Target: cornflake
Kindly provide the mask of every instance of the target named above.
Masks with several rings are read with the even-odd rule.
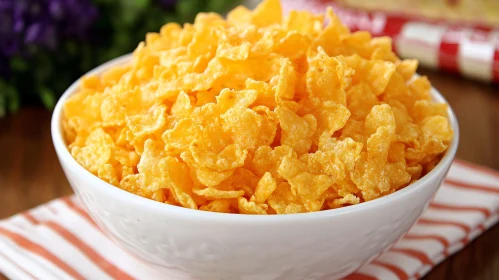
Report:
[[[374,38],[366,31],[350,33],[330,8],[322,15],[293,11],[283,18],[279,0],[265,0],[253,11],[239,6],[229,13],[226,20],[214,13],[200,13],[192,24],[167,23],[158,33],[149,33],[135,51],[129,63],[109,69],[101,75],[84,77],[81,81],[79,91],[67,100],[64,107],[63,128],[71,155],[87,170],[107,182],[134,194],[171,205],[213,212],[249,214],[288,214],[327,210],[365,202],[390,194],[418,180],[437,164],[453,138],[453,132],[447,115],[448,105],[431,101],[431,84],[425,76],[415,78],[417,60],[401,60],[392,51],[392,42],[388,37]]]

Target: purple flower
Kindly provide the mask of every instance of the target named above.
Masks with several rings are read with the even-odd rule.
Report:
[[[41,39],[42,35],[42,24],[40,23],[34,23],[27,28],[24,40],[27,43],[32,43],[37,41]]]
[[[26,55],[28,49],[35,47],[38,49],[55,49],[59,43],[68,38],[79,40],[84,40],[89,37],[91,28],[98,16],[97,9],[93,4],[91,0],[0,0],[0,57],[10,57],[17,54]]]
[[[61,2],[59,1],[50,1],[49,6],[49,11],[51,15],[54,19],[59,19],[63,18],[64,14],[64,8]]]

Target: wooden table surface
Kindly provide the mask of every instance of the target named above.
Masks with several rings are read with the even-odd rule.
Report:
[[[41,108],[24,108],[17,114],[0,120],[0,219],[33,207],[58,197],[73,193],[72,192],[59,164],[50,137],[50,121],[51,113]],[[463,79],[451,74],[422,69],[419,73],[428,75],[433,84],[447,99],[455,111],[459,121],[461,132],[460,146],[457,154],[459,158],[494,168],[499,170],[499,87]],[[499,279],[499,224],[486,232],[462,250],[439,265],[423,279],[429,280],[446,279],[459,279],[486,280]]]

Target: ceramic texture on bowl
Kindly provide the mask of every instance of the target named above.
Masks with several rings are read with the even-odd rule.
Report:
[[[168,279],[229,279],[233,280],[274,279],[290,280],[317,279],[336,279],[346,276],[387,249],[405,234],[426,209],[449,169],[457,148],[459,135],[457,123],[453,112],[449,110],[455,137],[442,161],[428,174],[415,183],[390,195],[360,204],[339,209],[301,214],[260,216],[214,213],[171,206],[137,196],[110,185],[88,172],[74,160],[68,151],[63,138],[61,126],[62,106],[65,100],[78,89],[77,80],[62,96],[55,109],[52,121],[52,135],[55,148],[64,171],[74,191],[97,224],[113,240],[124,249],[162,271]],[[128,55],[111,61],[93,70],[93,74],[101,73],[105,69],[124,62],[130,59]],[[438,102],[446,102],[434,88],[432,95]]]

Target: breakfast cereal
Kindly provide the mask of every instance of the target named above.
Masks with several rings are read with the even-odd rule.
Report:
[[[253,12],[241,6],[228,13],[227,20],[214,13],[200,13],[192,24],[167,23],[158,33],[149,33],[136,49],[129,63],[109,69],[103,75],[82,77],[78,92],[65,101],[63,126],[69,150],[78,163],[103,180],[128,192],[167,204],[205,211],[247,214],[288,214],[326,210],[361,203],[388,195],[416,181],[430,171],[442,157],[452,140],[453,134],[447,114],[447,105],[433,102],[430,95],[431,85],[425,76],[415,76],[417,60],[400,60],[393,52],[391,39],[385,37],[373,38],[366,32],[350,32],[329,8],[323,16],[301,11],[293,11],[283,18],[279,0],[265,0]]]

